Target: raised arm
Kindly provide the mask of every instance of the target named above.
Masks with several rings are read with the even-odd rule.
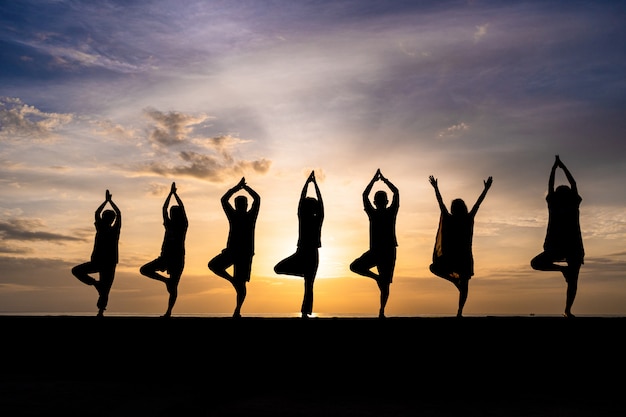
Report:
[[[578,194],[578,192],[576,182],[568,169],[560,159],[557,154],[558,165],[563,171],[570,184],[570,187],[574,193]]]
[[[121,212],[117,205],[113,202],[112,197],[112,196],[107,189],[106,193],[107,195],[107,199],[112,208],[116,214],[116,218],[115,223],[117,227],[121,228],[121,224],[122,220]]]
[[[100,220],[102,211],[110,199],[110,195],[109,190],[106,190],[105,196],[105,200],[99,205],[94,214],[94,217],[96,222]]]
[[[230,211],[234,210],[229,201],[232,196],[238,191],[243,188],[243,187],[245,183],[245,179],[246,178],[242,177],[238,184],[228,190],[221,198],[221,202],[222,206],[225,211]]]
[[[312,175],[312,183],[313,183],[316,194],[317,199],[319,203],[320,209],[320,216],[322,220],[324,217],[324,206],[322,196],[313,172],[312,171],[311,177]]]
[[[391,191],[393,196],[392,201],[390,207],[394,207],[398,208],[399,206],[399,191],[398,189],[393,183],[380,173],[379,177],[386,185]]]
[[[186,212],[184,205],[182,201],[178,195],[175,191],[173,195],[178,205],[179,206],[183,216],[186,220],[187,217]]]
[[[256,212],[258,213],[260,206],[260,198],[259,194],[250,187],[244,181],[242,187],[252,198],[252,202],[250,211]]]
[[[311,171],[311,173],[307,178],[305,182],[301,191],[298,207],[298,213],[300,213],[301,207],[303,203],[303,202],[306,198],[307,193],[309,184],[312,180],[314,174]]]
[[[437,179],[432,176],[433,175],[429,176],[429,181],[433,187],[435,191],[436,198],[439,206],[442,213],[448,213],[448,211],[444,203],[440,192],[438,186]]]
[[[181,211],[182,215],[186,220],[187,218],[185,208],[183,203],[177,193],[177,189],[174,182],[173,181],[170,193],[167,198],[166,203],[164,206],[164,215],[168,215],[166,213],[167,208],[169,205],[170,198],[173,196],[175,199],[177,204]]]
[[[369,198],[372,189],[374,184],[380,177],[381,176],[380,169],[377,169],[376,173],[374,175],[364,190],[362,194],[363,204],[366,209],[373,209],[373,206]]]
[[[175,183],[173,182],[169,193],[167,197],[164,202],[162,209],[163,220],[165,221],[169,218],[168,215],[168,209],[170,202],[172,196],[176,191]]]
[[[556,155],[555,160],[550,173],[548,185],[548,193],[550,194],[554,193],[555,175],[557,167],[560,165],[560,160],[558,155]]]
[[[470,213],[471,215],[475,215],[479,208],[487,193],[491,186],[493,181],[491,176],[485,181],[484,182],[484,188],[473,207]]]

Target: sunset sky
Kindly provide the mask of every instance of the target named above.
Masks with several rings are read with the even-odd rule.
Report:
[[[435,175],[445,202],[462,197],[470,207],[483,189],[483,180],[493,175],[493,184],[476,217],[474,240],[475,275],[471,281],[465,315],[556,315],[564,311],[565,281],[559,273],[533,271],[528,263],[542,248],[548,214],[545,198],[550,169],[557,153],[572,172],[582,197],[581,222],[586,254],[573,313],[579,315],[626,315],[626,3],[589,1],[225,1],[1,1],[0,5],[0,313],[95,314],[97,292],[71,276],[71,267],[90,258],[94,237],[93,214],[109,189],[123,216],[119,263],[106,314],[160,315],[166,310],[167,294],[163,284],[139,275],[139,267],[159,255],[163,233],[161,207],[174,180],[189,216],[186,262],[173,315],[232,314],[236,298],[232,285],[208,271],[207,262],[225,246],[228,226],[219,198],[242,177],[262,196],[256,232],[256,251],[243,316],[299,313],[303,290],[302,278],[275,275],[273,265],[296,250],[297,204],[302,184],[314,169],[326,207],[313,311],[320,315],[378,315],[378,289],[374,281],[351,273],[348,264],[368,248],[368,219],[362,207],[361,193],[378,168],[399,188],[398,259],[387,310],[387,316],[456,315],[458,293],[454,286],[428,271],[440,212],[428,176]],[[559,170],[556,183],[567,181]]]

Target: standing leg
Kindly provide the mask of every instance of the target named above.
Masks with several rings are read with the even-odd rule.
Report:
[[[102,318],[104,311],[108,305],[109,295],[114,279],[116,266],[115,264],[111,266],[103,267],[100,273],[100,280],[94,284],[99,293],[99,297],[97,302],[98,312],[98,316]]]
[[[469,279],[465,277],[461,277],[458,279],[458,283],[457,287],[459,291],[459,301],[458,306],[457,317],[463,317],[463,309],[467,299],[468,295],[468,291]]]
[[[236,292],[236,305],[235,309],[233,313],[233,318],[241,318],[241,309],[245,300],[247,294],[246,281],[242,282],[238,282],[234,284]]]
[[[250,280],[252,259],[252,254],[248,257],[244,257],[244,259],[239,259],[234,262],[233,277],[231,281],[236,291],[236,306],[233,314],[233,318],[241,318],[241,310],[247,294],[247,288],[246,283]]]
[[[308,275],[304,277],[304,293],[302,305],[301,310],[302,318],[306,318],[312,313],[313,299],[313,293],[314,281],[315,277]]]
[[[564,315],[569,318],[575,317],[571,312],[571,308],[573,305],[576,296],[577,290],[578,280],[581,263],[577,261],[578,262],[568,262],[567,267],[563,271],[563,276],[565,277],[567,284],[566,297],[566,301]]]
[[[380,290],[380,303],[379,318],[385,318],[385,310],[388,300],[390,292],[390,285],[392,281],[395,268],[396,256],[396,251],[395,247],[390,250],[383,253],[379,253],[377,267],[379,274],[377,281],[378,286]]]
[[[378,317],[382,319],[386,318],[385,314],[385,310],[387,302],[389,297],[390,289],[390,282],[384,282],[381,278],[377,281],[380,292],[380,304],[379,315]]]
[[[167,318],[171,316],[172,310],[176,302],[177,298],[178,290],[178,286],[182,272],[182,267],[181,269],[171,273],[170,278],[165,281],[166,286],[169,296],[168,301],[168,305],[167,310],[163,317]]]

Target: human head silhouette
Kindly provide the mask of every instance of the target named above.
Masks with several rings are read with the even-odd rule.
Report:
[[[103,212],[101,217],[103,222],[108,226],[112,225],[116,217],[116,213],[112,210],[108,209]]]
[[[559,185],[555,190],[556,193],[559,194],[568,194],[571,192],[571,188],[569,186],[565,185]]]
[[[173,205],[170,209],[170,219],[175,222],[181,222],[183,219],[183,212],[181,207],[177,205]]]
[[[238,211],[243,212],[247,211],[247,200],[246,196],[239,195],[241,196],[237,196],[234,200],[235,205],[235,209]]]
[[[306,216],[313,217],[319,215],[320,209],[320,205],[318,200],[314,198],[310,197],[306,197],[302,203],[301,209],[301,213]]]
[[[462,199],[454,199],[451,204],[451,214],[454,215],[467,215],[468,211],[467,207],[465,203]]]
[[[555,190],[554,194],[556,198],[556,200],[562,202],[566,202],[571,201],[571,199],[574,194],[569,186],[565,185],[559,185]]]
[[[388,200],[387,193],[384,191],[380,190],[375,193],[374,198],[374,205],[378,208],[384,208],[387,206]]]

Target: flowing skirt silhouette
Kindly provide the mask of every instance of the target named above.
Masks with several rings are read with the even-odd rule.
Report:
[[[467,222],[455,222],[450,215],[442,213],[440,217],[430,268],[431,272],[437,276],[453,282],[458,282],[460,277],[465,277],[469,280],[474,274],[474,264],[471,245],[471,236],[462,236],[471,232],[471,224],[463,225]],[[472,220],[468,218],[468,222]]]

